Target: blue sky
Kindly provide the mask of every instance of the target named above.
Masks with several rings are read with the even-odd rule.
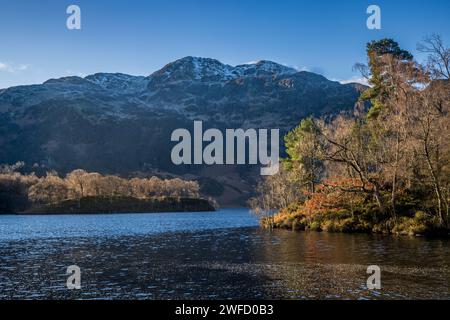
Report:
[[[163,1],[113,0],[44,0],[40,1],[0,0],[0,88],[22,84],[40,83],[50,78],[72,75],[85,75],[97,72],[120,72],[138,75],[148,75],[173,60],[189,55],[214,58],[232,65],[263,59],[271,60],[290,66],[323,74],[330,79],[347,80],[358,75],[351,70],[354,62],[365,62],[365,43],[373,39],[391,37],[397,40],[401,46],[415,53],[416,44],[427,34],[438,33],[442,35],[446,43],[450,44],[450,0],[371,0],[317,0],[313,1],[291,0],[235,0],[219,1],[167,0]],[[66,8],[72,4],[80,5],[82,15],[82,30],[68,30],[66,26]],[[382,30],[369,30],[366,26],[366,9],[371,4],[380,5],[382,12]]]

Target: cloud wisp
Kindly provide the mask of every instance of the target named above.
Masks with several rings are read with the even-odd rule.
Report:
[[[342,84],[355,83],[363,84],[364,85],[369,86],[368,80],[366,78],[362,77],[359,77],[355,76],[348,79],[342,80],[335,80]]]
[[[25,71],[29,68],[29,65],[24,64],[20,64],[8,63],[0,62],[0,72],[6,72],[13,73]]]

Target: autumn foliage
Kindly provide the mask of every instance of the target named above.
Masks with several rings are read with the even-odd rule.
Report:
[[[155,176],[148,178],[135,178],[127,179],[112,175],[103,175],[99,173],[83,171],[79,169],[72,171],[62,178],[56,172],[48,172],[44,177],[39,177],[34,174],[22,174],[18,172],[20,166],[2,166],[0,172],[0,213],[12,213],[22,211],[33,205],[43,205],[52,204],[71,199],[80,199],[88,197],[106,197],[110,198],[121,197],[130,197],[140,199],[148,199],[161,197],[184,198],[196,198],[200,197],[198,181],[186,181],[178,178],[172,179],[161,179]]]
[[[405,233],[409,234],[440,233],[447,234],[450,225],[450,49],[444,46],[439,36],[433,36],[426,39],[421,48],[429,57],[426,64],[417,63],[410,53],[401,49],[397,43],[391,39],[370,42],[367,47],[368,67],[361,64],[356,66],[368,80],[370,87],[364,91],[353,112],[319,118],[306,118],[285,137],[287,158],[282,161],[280,174],[262,181],[258,194],[251,202],[255,212],[266,212],[261,223],[266,226],[329,231]]]

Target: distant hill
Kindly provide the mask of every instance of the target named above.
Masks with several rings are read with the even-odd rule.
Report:
[[[117,73],[98,73],[84,77],[67,77],[49,80],[39,85],[18,86],[0,90],[0,163],[13,163],[20,160],[25,161],[29,170],[42,171],[53,169],[63,173],[78,168],[105,173],[115,173],[125,175],[135,174],[186,175],[206,181],[207,185],[223,185],[215,189],[205,191],[228,193],[222,202],[232,205],[243,202],[257,176],[248,168],[219,168],[219,171],[201,166],[177,167],[170,162],[170,152],[174,144],[170,142],[170,135],[175,128],[192,128],[193,120],[204,120],[204,127],[231,128],[280,128],[283,133],[292,128],[303,118],[309,115],[323,115],[352,109],[364,87],[357,84],[341,84],[314,73],[296,70],[270,61],[262,61],[233,67],[209,58],[185,57],[169,64],[148,76],[134,76]]]

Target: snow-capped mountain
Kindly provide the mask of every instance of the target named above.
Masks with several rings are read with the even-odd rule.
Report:
[[[262,60],[252,63],[245,64],[234,67],[220,62],[216,59],[193,57],[189,56],[175,61],[167,65],[160,70],[152,74],[151,77],[160,81],[181,81],[185,80],[192,81],[200,81],[209,82],[234,80],[240,77],[251,76],[278,76],[286,74],[295,74],[297,70],[270,61]]]
[[[83,78],[75,76],[49,80],[39,85],[19,86],[0,90],[0,163],[11,163],[22,160],[34,168],[53,169],[63,172],[79,167],[91,170],[126,174],[135,171],[161,170],[178,173],[198,171],[202,168],[182,168],[173,166],[170,161],[171,133],[175,128],[191,128],[193,120],[203,120],[206,126],[222,128],[279,128],[284,132],[292,128],[304,117],[312,114],[320,115],[353,108],[362,88],[353,84],[342,85],[317,74],[297,70],[266,60],[235,66],[231,66],[209,58],[186,57],[167,64],[161,69],[147,76],[135,76],[118,73],[97,73]]]
[[[188,81],[225,81],[233,79],[237,76],[234,72],[234,67],[222,63],[215,59],[192,57],[189,56],[175,61],[166,65],[160,70],[153,73],[150,77],[156,81],[165,82]]]

